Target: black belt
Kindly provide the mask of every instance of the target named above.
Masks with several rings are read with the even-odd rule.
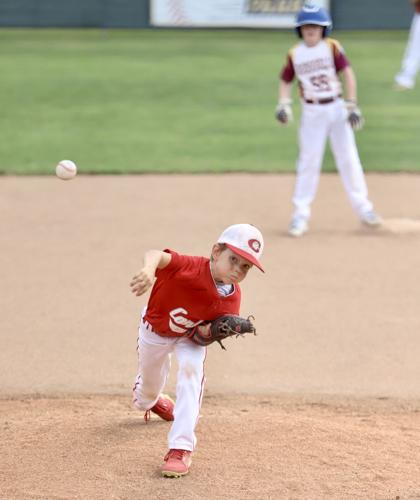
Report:
[[[311,104],[327,104],[333,102],[342,96],[337,96],[339,97],[334,97],[321,99],[317,100],[304,99],[305,102]]]

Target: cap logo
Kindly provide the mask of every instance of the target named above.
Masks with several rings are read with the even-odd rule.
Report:
[[[248,241],[248,245],[253,251],[257,253],[260,251],[261,247],[261,242],[256,239],[251,239],[249,240]]]

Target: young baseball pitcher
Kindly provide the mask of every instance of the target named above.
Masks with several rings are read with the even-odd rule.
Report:
[[[408,90],[414,88],[416,75],[420,67],[420,0],[410,0],[415,10],[414,17],[413,15],[408,41],[402,63],[401,71],[395,76],[396,90]]]
[[[327,11],[313,4],[306,4],[297,15],[296,30],[301,41],[289,51],[286,63],[280,74],[279,101],[276,110],[276,118],[282,124],[287,124],[292,120],[291,95],[292,82],[296,76],[298,82],[302,107],[302,114],[299,132],[299,155],[297,163],[297,175],[293,198],[294,212],[288,231],[291,236],[298,237],[307,232],[311,212],[310,208],[318,186],[322,162],[327,138],[329,139],[339,173],[352,206],[362,223],[370,227],[381,226],[381,218],[376,214],[368,197],[368,192],[352,129],[360,129],[363,124],[363,118],[357,105],[356,84],[355,75],[339,42],[326,36],[333,25]],[[342,87],[338,73],[343,75],[346,93],[346,101],[342,97]]]
[[[150,250],[145,253],[143,267],[130,282],[131,291],[138,296],[143,294],[153,285],[149,301],[141,316],[138,341],[138,372],[133,390],[133,406],[145,413],[146,422],[152,411],[166,421],[173,421],[168,437],[168,449],[161,472],[164,477],[179,477],[188,473],[196,443],[195,429],[198,419],[203,395],[204,377],[204,364],[206,356],[206,336],[210,333],[205,322],[218,321],[222,315],[234,315],[238,319],[241,297],[239,283],[245,279],[249,270],[254,266],[263,271],[260,261],[264,246],[262,234],[256,227],[248,224],[236,224],[226,228],[212,248],[210,258],[182,255],[170,250]],[[162,393],[170,370],[170,359],[172,352],[176,354],[179,366],[176,389],[176,403]],[[200,333],[205,335],[197,337],[193,332]]]

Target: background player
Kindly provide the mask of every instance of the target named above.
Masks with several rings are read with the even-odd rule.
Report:
[[[195,427],[198,420],[203,393],[206,348],[195,343],[187,337],[190,329],[204,321],[209,321],[226,314],[239,314],[241,295],[239,284],[254,265],[262,270],[260,259],[263,249],[263,239],[259,230],[250,224],[237,224],[227,228],[212,247],[211,258],[184,256],[170,250],[153,250],[146,252],[143,267],[130,284],[133,293],[140,296],[151,287],[156,276],[156,280],[147,306],[143,312],[139,328],[138,348],[139,366],[133,393],[133,404],[138,409],[146,411],[146,419],[150,410],[164,419],[173,422],[168,438],[169,450],[164,459],[162,475],[168,477],[179,477],[188,473],[192,454],[196,444]],[[162,394],[170,369],[170,355],[175,352],[179,365],[176,390],[176,404]]]
[[[295,75],[298,80],[301,100],[303,109],[299,133],[299,157],[297,163],[297,176],[293,200],[295,208],[292,220],[289,227],[289,235],[297,237],[303,235],[308,229],[308,223],[310,216],[310,207],[317,190],[326,141],[329,137],[337,168],[352,206],[362,222],[368,226],[375,227],[381,225],[381,218],[374,212],[372,203],[368,199],[367,188],[352,129],[362,128],[363,120],[357,104],[356,83],[354,73],[339,42],[326,37],[332,25],[330,17],[326,10],[312,4],[306,4],[297,16],[296,31],[302,40],[289,51],[286,64],[281,73],[279,89],[279,101],[276,110],[276,117],[283,125],[292,120],[291,97],[291,88]],[[340,71],[344,76],[347,99],[345,103],[342,98],[342,87],[338,75]]]
[[[406,90],[414,88],[415,84],[415,78],[420,66],[420,0],[411,0],[415,10],[411,25],[409,37],[402,63],[401,71],[395,76],[396,88],[399,90]]]

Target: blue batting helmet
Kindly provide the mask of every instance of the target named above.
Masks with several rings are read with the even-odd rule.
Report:
[[[296,20],[295,27],[299,37],[302,38],[301,30],[301,26],[307,25],[311,24],[316,25],[323,27],[323,37],[327,36],[330,31],[332,27],[332,22],[331,18],[329,14],[324,8],[311,4],[305,4],[302,9],[298,12]]]

